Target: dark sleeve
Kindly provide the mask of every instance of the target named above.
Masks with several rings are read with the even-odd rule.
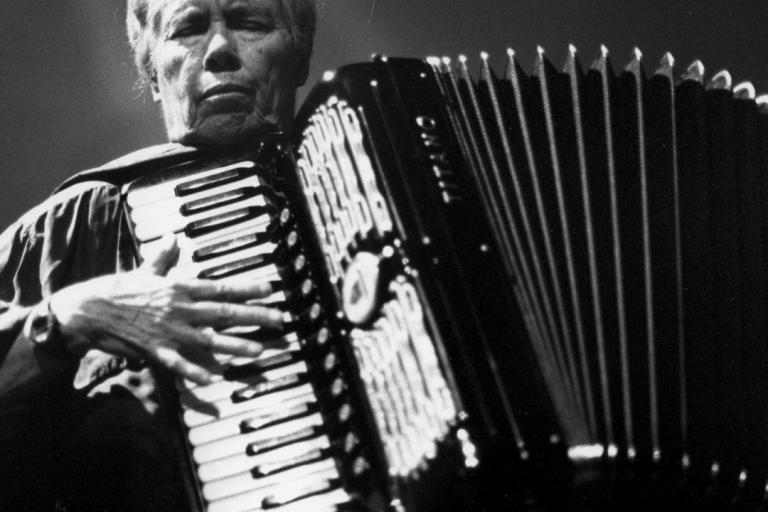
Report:
[[[98,182],[86,182],[71,187],[57,193],[42,204],[26,214],[0,236],[0,410],[31,400],[53,383],[70,383],[78,361],[52,357],[35,349],[25,334],[25,325],[33,308],[45,298],[62,287],[98,276],[129,269],[133,264],[133,257],[126,231],[119,191],[115,186]]]

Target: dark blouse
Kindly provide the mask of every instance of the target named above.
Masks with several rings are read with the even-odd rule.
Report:
[[[81,174],[0,234],[0,482],[0,510],[54,510],[53,503],[66,510],[171,510],[176,508],[175,471],[168,462],[173,458],[155,413],[154,384],[148,371],[133,373],[125,369],[125,362],[93,349],[79,361],[62,360],[32,348],[32,342],[25,336],[25,324],[34,306],[59,288],[98,276],[134,269],[134,254],[121,201],[120,184],[169,156],[173,157],[189,150],[171,144],[146,149],[92,171]]]

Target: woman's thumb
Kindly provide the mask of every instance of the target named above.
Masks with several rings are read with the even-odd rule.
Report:
[[[155,251],[147,256],[141,266],[142,269],[145,269],[153,274],[164,276],[176,263],[179,256],[179,249],[176,235],[172,232],[163,236],[159,242]]]

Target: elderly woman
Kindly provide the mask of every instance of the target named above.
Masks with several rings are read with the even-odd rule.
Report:
[[[180,507],[178,479],[158,423],[133,395],[129,385],[100,386],[101,393],[93,393],[99,383],[141,360],[201,383],[209,381],[212,369],[192,362],[194,353],[215,351],[238,355],[256,355],[263,348],[256,342],[215,333],[210,327],[250,324],[280,327],[282,314],[271,308],[246,305],[241,300],[270,294],[269,285],[198,280],[179,282],[164,277],[178,252],[172,235],[158,253],[136,269],[119,193],[120,170],[178,149],[164,144],[108,164],[110,182],[97,180],[103,173],[64,188],[9,227],[0,238],[0,477],[0,508],[4,510],[170,510]],[[227,147],[247,143],[263,132],[287,129],[293,114],[296,88],[306,80],[314,30],[315,13],[313,0],[128,0],[127,28],[139,72],[162,109],[169,138],[173,143],[210,147]],[[139,379],[125,380],[144,390],[152,384]]]

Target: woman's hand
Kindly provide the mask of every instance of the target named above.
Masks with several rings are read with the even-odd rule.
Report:
[[[223,328],[239,325],[255,325],[273,328],[282,328],[284,313],[276,309],[242,303],[246,300],[267,297],[272,291],[271,284],[232,280],[192,280],[176,281],[165,276],[179,256],[175,237],[169,236],[156,256],[147,259],[141,267],[130,272],[99,277],[61,289],[50,297],[50,305],[71,351],[81,354],[92,347],[133,360],[144,359],[165,367],[184,377],[201,384],[210,383],[211,371],[200,364],[201,360],[213,361],[212,352],[250,357],[258,355],[263,347],[257,342],[215,332],[212,328]]]

